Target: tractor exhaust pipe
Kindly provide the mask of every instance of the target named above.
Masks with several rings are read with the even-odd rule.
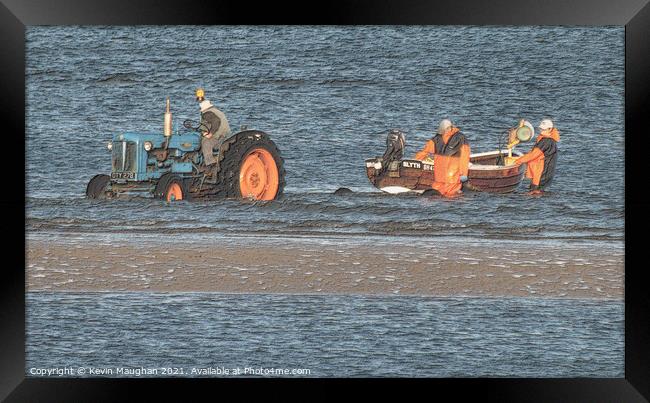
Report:
[[[170,101],[169,96],[166,100],[166,110],[164,116],[164,131],[163,133],[165,137],[170,137],[172,134],[172,115],[170,111]]]
[[[170,100],[167,96],[166,103],[166,108],[164,116],[164,123],[163,134],[165,138],[164,149],[167,150],[168,148],[169,142],[172,135],[172,115],[170,111]]]

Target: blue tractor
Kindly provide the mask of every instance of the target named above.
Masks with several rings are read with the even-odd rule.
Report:
[[[96,175],[89,182],[86,189],[86,196],[93,199],[117,197],[121,194],[146,195],[168,201],[222,198],[247,198],[257,200],[273,200],[281,197],[285,184],[284,162],[277,147],[267,134],[261,131],[244,129],[225,138],[214,154],[218,161],[217,169],[204,170],[201,149],[201,128],[197,124],[186,119],[183,132],[172,133],[168,99],[164,133],[116,133],[108,144],[108,148],[112,154],[112,168],[110,176],[105,174]]]

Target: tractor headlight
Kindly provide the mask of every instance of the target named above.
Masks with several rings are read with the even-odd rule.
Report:
[[[144,144],[144,148],[146,151],[150,151],[153,147],[153,146],[152,142],[148,141],[145,141]]]
[[[112,150],[113,146],[112,141],[109,141],[107,144],[107,148],[110,152]]]

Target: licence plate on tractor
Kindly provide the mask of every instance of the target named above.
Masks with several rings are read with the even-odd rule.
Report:
[[[135,179],[135,172],[115,172],[111,173],[111,178],[114,179]]]

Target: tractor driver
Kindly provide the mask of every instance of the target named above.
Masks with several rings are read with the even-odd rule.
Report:
[[[217,167],[218,160],[213,156],[213,151],[216,147],[220,146],[223,141],[230,133],[230,129],[228,121],[224,113],[213,105],[209,100],[205,98],[205,94],[203,88],[196,89],[196,98],[199,103],[201,115],[200,130],[202,136],[201,141],[201,148],[204,159],[204,164],[208,173],[213,173],[211,167]]]

